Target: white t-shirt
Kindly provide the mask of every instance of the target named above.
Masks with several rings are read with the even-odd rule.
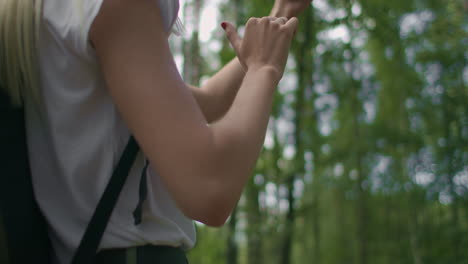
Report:
[[[89,43],[88,36],[89,28],[98,12],[103,0],[45,0],[43,4],[43,15],[39,47],[39,57],[41,84],[41,103],[37,105],[32,102],[26,102],[26,120],[28,135],[29,153],[35,193],[41,209],[49,223],[51,240],[55,251],[54,263],[69,263],[89,221],[131,134],[120,116],[108,93],[93,50]],[[133,214],[139,199],[139,184],[144,165],[144,157],[140,154],[131,171],[109,223],[99,248],[119,248],[147,244],[181,246],[187,249],[193,247],[195,240],[195,233],[193,221],[185,217],[177,207],[160,178],[150,167],[146,171],[148,186],[148,194],[143,206],[143,222],[135,226]],[[160,7],[168,34],[176,20],[179,7],[179,0],[154,0]]]

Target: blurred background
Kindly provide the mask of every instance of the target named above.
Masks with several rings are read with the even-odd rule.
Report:
[[[263,264],[405,263],[424,264],[468,264],[468,68],[466,63],[468,56],[468,0],[315,0],[310,8],[300,19],[301,23],[292,48],[285,75],[279,86],[262,155],[237,207],[225,226],[217,230],[197,223],[198,241],[196,248],[189,253],[190,263]],[[250,16],[267,16],[273,4],[273,0],[181,0],[180,16],[186,28],[183,37],[171,37],[171,45],[180,71],[187,82],[200,84],[235,56],[219,25],[223,20],[238,25],[240,31]]]

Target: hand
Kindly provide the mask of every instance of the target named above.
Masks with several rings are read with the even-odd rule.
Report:
[[[270,17],[265,17],[261,18],[250,18],[245,28],[244,39],[240,38],[234,26],[224,21],[222,25],[226,32],[228,38],[235,51],[240,62],[245,70],[259,69],[263,67],[271,69],[277,74],[278,80],[282,77],[286,63],[289,49],[293,36],[298,24],[298,20],[294,17],[290,19],[283,17],[278,18]]]
[[[290,18],[291,17],[295,17],[299,16],[302,12],[308,8],[313,0],[275,0],[275,3],[273,8],[271,12],[271,16],[280,17],[282,16]]]

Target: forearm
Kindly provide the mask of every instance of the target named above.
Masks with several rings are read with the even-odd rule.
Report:
[[[215,145],[219,146],[222,150],[223,156],[218,159],[217,165],[220,171],[216,176],[220,184],[219,188],[225,196],[223,200],[227,200],[230,207],[229,213],[237,202],[241,194],[242,190],[253,170],[262,148],[272,106],[273,95],[278,82],[275,74],[268,69],[250,70],[245,77],[238,94],[232,106],[225,116],[212,126],[213,132],[215,139]]]
[[[198,134],[196,141],[188,143],[192,145],[191,149],[192,155],[179,154],[179,160],[186,165],[179,168],[179,173],[171,175],[181,180],[168,182],[168,187],[174,193],[184,194],[175,196],[177,202],[187,216],[198,221],[215,226],[222,225],[229,215],[240,197],[243,188],[252,172],[262,147],[271,109],[274,91],[277,84],[277,74],[267,69],[249,70],[242,82],[239,92],[231,107],[224,117],[206,128],[204,132]],[[160,171],[161,175],[169,172]]]
[[[189,86],[208,123],[211,123],[221,118],[229,110],[243,80],[245,73],[237,58],[236,57],[213,76],[200,88]]]

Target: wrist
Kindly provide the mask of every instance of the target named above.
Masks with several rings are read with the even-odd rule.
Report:
[[[275,4],[270,13],[270,16],[277,17],[285,17],[289,18],[293,17],[293,13],[292,15],[287,8],[279,6],[276,4]]]
[[[252,66],[248,68],[246,75],[261,77],[263,77],[267,80],[272,82],[273,86],[276,87],[282,77],[282,72],[279,71],[276,67],[268,65],[264,65],[262,66]]]

